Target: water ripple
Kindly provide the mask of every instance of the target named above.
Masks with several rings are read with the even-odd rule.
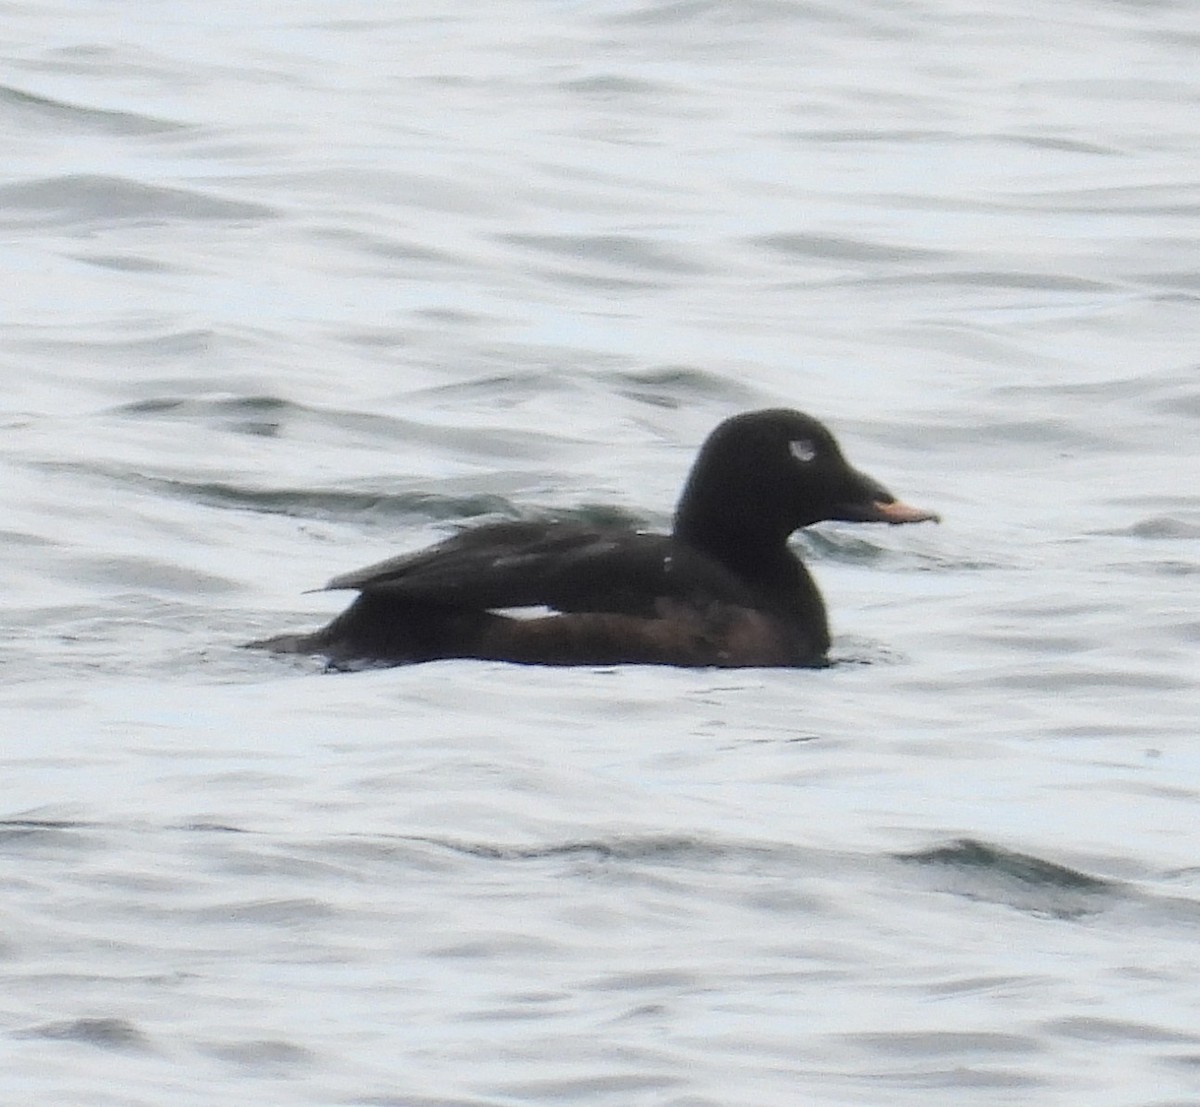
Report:
[[[131,223],[190,221],[258,222],[275,216],[273,209],[260,204],[222,198],[207,191],[145,184],[119,177],[91,175],[70,175],[17,184],[0,185],[0,209],[5,213],[1,219],[10,226],[38,223],[48,226],[90,225],[103,226]]]
[[[59,131],[133,136],[159,134],[173,134],[190,129],[187,125],[142,114],[101,109],[67,102],[33,94],[13,87],[0,86],[0,117],[8,116],[17,126],[47,126]]]

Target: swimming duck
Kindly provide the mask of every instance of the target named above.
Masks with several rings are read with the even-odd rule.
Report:
[[[694,667],[821,666],[831,645],[825,606],[811,575],[787,543],[793,531],[824,520],[902,524],[939,520],[937,514],[903,504],[877,481],[848,465],[832,433],[815,418],[788,408],[740,413],[722,422],[704,442],[682,490],[670,535],[566,522],[499,522],[467,530],[432,546],[335,577],[324,588],[359,593],[348,609],[316,632],[283,635],[250,644],[279,652],[322,654],[334,668],[466,658],[546,665],[656,664]],[[550,612],[522,618],[512,610],[539,608]]]

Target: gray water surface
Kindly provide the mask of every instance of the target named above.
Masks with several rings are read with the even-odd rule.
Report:
[[[1200,4],[809,3],[751,0],[251,5],[167,0],[142,6],[39,2],[7,7],[0,51],[3,569],[0,795],[0,1103],[17,1105],[366,1104],[406,1107],[1040,1104],[1178,1107],[1200,1103],[1200,763],[1196,585],[1200,562]],[[796,539],[830,604],[837,664],[826,671],[550,670],[461,661],[348,675],[238,649],[247,638],[319,625],[346,597],[305,592],[339,573],[488,520],[553,515],[663,528],[698,443],[727,414],[781,404],[827,419],[852,460],[910,502],[943,512],[943,527],[820,526]]]

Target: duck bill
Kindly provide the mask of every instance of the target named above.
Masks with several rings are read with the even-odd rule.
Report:
[[[839,504],[835,518],[843,521],[860,522],[884,522],[895,525],[928,521],[940,523],[940,516],[934,512],[910,506],[898,500],[884,487],[865,474],[856,472],[853,492],[846,502]]]
[[[914,507],[897,500],[877,501],[864,506],[864,513],[859,517],[863,521],[873,521],[886,522],[894,525],[929,521],[940,524],[940,516],[934,512]]]

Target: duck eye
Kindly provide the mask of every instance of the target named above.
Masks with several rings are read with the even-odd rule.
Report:
[[[803,439],[789,441],[789,449],[792,456],[801,462],[810,462],[815,458],[817,451],[813,440]]]

